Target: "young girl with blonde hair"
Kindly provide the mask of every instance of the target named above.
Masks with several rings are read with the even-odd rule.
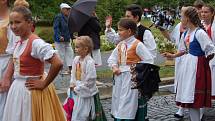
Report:
[[[93,44],[91,38],[88,36],[81,36],[76,38],[75,43],[75,52],[79,55],[75,57],[73,61],[71,75],[71,84],[70,88],[73,93],[74,105],[72,116],[72,121],[91,121],[89,120],[96,121],[104,121],[108,120],[106,118],[100,102],[98,89],[96,85],[96,80],[97,74],[96,76],[95,62],[91,56],[90,55],[93,49]]]

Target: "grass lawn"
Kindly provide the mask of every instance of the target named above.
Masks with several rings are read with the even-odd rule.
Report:
[[[160,72],[159,70],[160,78],[167,77],[173,77],[174,75],[174,66],[160,66]],[[113,75],[111,70],[109,69],[103,69],[105,70],[101,70],[97,71],[97,76],[99,80],[102,79],[104,79],[111,80]]]

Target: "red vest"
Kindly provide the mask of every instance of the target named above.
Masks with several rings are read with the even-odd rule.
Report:
[[[37,41],[34,39],[39,39],[38,35],[32,34],[29,38],[27,45],[24,51],[20,57],[20,75],[27,76],[39,76],[43,75],[44,71],[44,62],[40,61],[40,60],[35,58],[31,56],[32,46],[33,41]]]

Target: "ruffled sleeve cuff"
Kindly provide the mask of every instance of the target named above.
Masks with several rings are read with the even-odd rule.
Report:
[[[57,53],[57,51],[53,49],[51,45],[50,44],[45,42],[41,39],[36,39],[38,40],[33,41],[32,46],[32,50],[31,55],[36,58],[40,59],[42,61],[48,60],[48,59],[52,58],[55,53]]]

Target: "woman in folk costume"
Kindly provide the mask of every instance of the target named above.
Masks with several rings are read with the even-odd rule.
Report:
[[[204,5],[202,8],[201,17],[202,15],[202,22],[205,28],[205,29],[207,32],[213,43],[214,45],[215,43],[215,22],[214,18],[215,12],[214,6],[213,8],[211,5]],[[215,58],[213,58],[210,62],[211,71],[212,81],[212,99],[215,99]]]
[[[21,6],[25,6],[23,7],[29,8],[30,5],[29,4],[26,0],[16,0],[14,3],[14,7]],[[34,32],[36,27],[36,25],[34,24],[36,24],[34,20],[33,20],[32,24],[32,28],[31,31]]]
[[[72,116],[72,121],[104,121],[108,120],[106,118],[100,102],[98,89],[96,85],[96,74],[95,63],[93,59],[90,55],[92,51],[93,47],[93,43],[90,37],[88,36],[81,36],[75,39],[75,52],[79,55],[74,58],[74,59],[72,67],[73,67],[71,73],[71,84],[70,89],[71,89],[73,93],[74,105]]]
[[[141,63],[148,63],[152,64],[153,62],[153,58],[152,56],[146,47],[138,40],[134,37],[137,28],[136,23],[129,19],[121,19],[118,24],[118,31],[121,41],[113,51],[111,55],[108,60],[108,65],[112,68],[114,75],[113,89],[112,96],[112,100],[111,113],[113,116],[115,121],[127,121],[131,120],[144,121],[145,119],[144,109],[146,102],[144,99],[138,97],[138,90],[136,89],[131,89],[131,72],[130,65],[133,64],[140,62]]]
[[[182,22],[186,25],[187,29],[187,31],[182,35],[182,39],[180,42],[180,46],[179,48],[181,52],[186,52],[188,53],[184,55],[181,65],[183,69],[183,71],[179,73],[182,75],[180,81],[177,86],[176,101],[177,105],[184,107],[189,109],[189,113],[190,115],[191,121],[199,121],[201,120],[200,113],[200,108],[209,107],[211,107],[211,74],[209,65],[209,61],[213,56],[215,52],[215,48],[211,40],[205,31],[203,30],[204,28],[198,16],[197,10],[193,7],[189,7],[184,11],[182,13],[182,17],[181,22]]]
[[[7,81],[5,81],[3,80],[3,76],[4,74],[10,59],[12,56],[13,51],[13,47],[16,41],[17,40],[19,39],[12,31],[8,25],[9,25],[9,0],[0,0],[0,36],[0,65],[1,63],[0,70],[0,113],[0,121],[4,121],[2,120],[4,109],[4,108],[6,101],[7,93],[11,84],[11,80]]]
[[[14,7],[10,14],[10,25],[12,30],[15,34],[21,38],[16,44],[13,54],[13,63],[10,63],[9,67],[7,71],[8,75],[14,75],[14,80],[9,90],[6,103],[3,117],[3,121],[65,121],[65,119],[61,105],[57,96],[55,92],[54,85],[50,83],[54,80],[54,79],[62,67],[62,63],[56,53],[53,49],[50,44],[46,43],[36,35],[32,34],[31,30],[32,22],[32,16],[31,12],[28,8],[24,7]],[[45,61],[49,62],[51,65],[48,75],[44,77],[44,63]]]

